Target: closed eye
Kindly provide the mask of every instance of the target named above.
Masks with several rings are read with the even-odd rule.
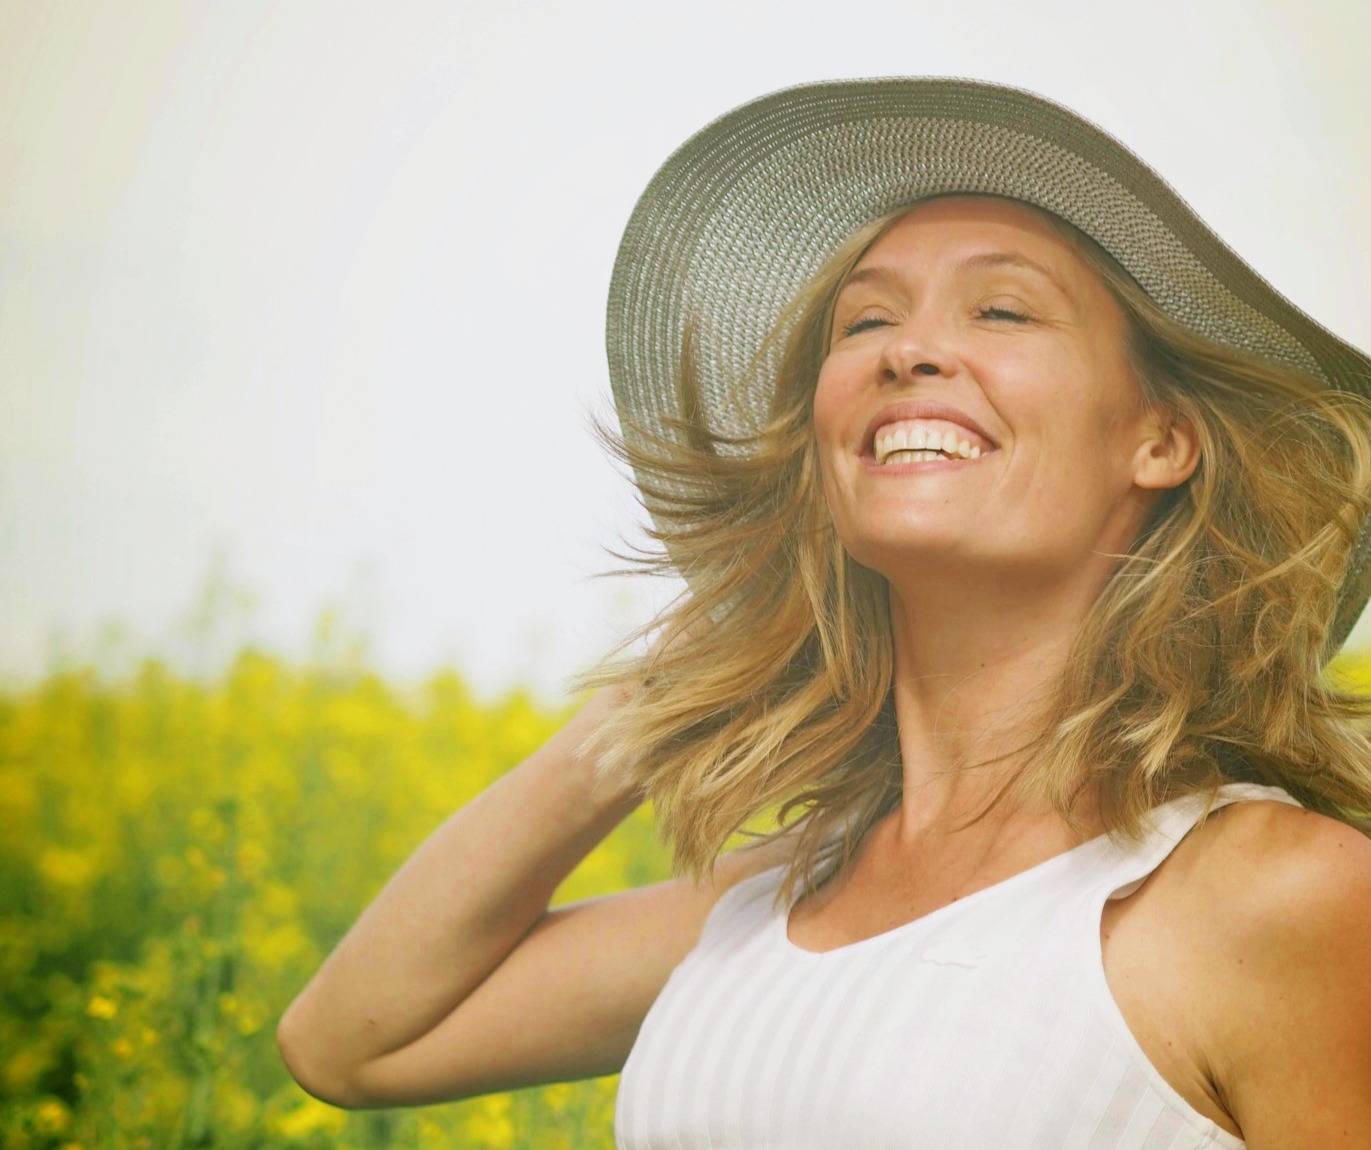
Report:
[[[1000,319],[1015,323],[1028,323],[1028,316],[1003,308],[986,308],[980,310],[977,314],[983,317]],[[842,331],[845,336],[851,336],[876,325],[889,322],[879,317],[874,316],[858,320],[845,326]]]

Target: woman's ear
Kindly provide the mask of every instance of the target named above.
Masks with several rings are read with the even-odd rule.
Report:
[[[1178,487],[1190,478],[1199,463],[1199,439],[1192,422],[1183,412],[1163,406],[1150,409],[1143,417],[1144,437],[1140,452],[1141,460],[1135,481],[1140,487],[1155,488]]]

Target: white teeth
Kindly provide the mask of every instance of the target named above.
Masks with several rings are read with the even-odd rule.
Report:
[[[972,446],[966,439],[957,444],[950,443],[951,435],[939,438],[936,433],[931,438],[934,444],[930,447],[904,447],[898,446],[886,452],[879,462],[883,465],[890,462],[902,462],[951,457],[972,460],[979,458],[981,452],[979,446]],[[924,438],[921,432],[916,432],[913,438],[920,439]],[[896,436],[897,441],[903,436]]]
[[[879,435],[874,446],[877,459],[881,462],[892,453],[902,451],[932,451],[945,452],[948,456],[970,459],[978,458],[982,453],[979,445],[973,447],[971,439],[963,439],[952,429],[932,428],[920,425],[893,427]]]

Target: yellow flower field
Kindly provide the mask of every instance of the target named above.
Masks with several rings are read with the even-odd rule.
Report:
[[[440,822],[545,741],[575,710],[547,713],[520,692],[480,706],[455,672],[439,672],[406,698],[366,670],[301,669],[249,649],[208,687],[178,676],[153,659],[113,686],[89,669],[57,672],[31,691],[0,697],[0,1101],[0,1145],[9,1150],[182,1150],[193,1147],[409,1148],[528,1147],[550,1150],[610,1147],[617,1076],[412,1109],[348,1112],[317,1102],[291,1080],[275,1050],[274,1026],[282,1011],[390,874]],[[553,904],[668,878],[668,851],[656,838],[649,804],[621,824],[558,888]],[[1371,688],[1371,661],[1359,654],[1334,662],[1347,687]]]
[[[191,1147],[566,1147],[611,1146],[616,1076],[414,1109],[346,1112],[315,1101],[291,1080],[277,1054],[273,1028],[284,1008],[396,866],[447,816],[545,741],[573,712],[546,713],[521,692],[479,706],[456,673],[437,673],[408,698],[367,672],[302,670],[248,649],[210,686],[196,684],[147,659],[136,674],[113,686],[89,670],[57,672],[33,690],[0,699],[0,1102],[0,1145],[10,1150],[178,1150]],[[613,832],[560,887],[552,904],[666,878],[670,867],[645,806]]]

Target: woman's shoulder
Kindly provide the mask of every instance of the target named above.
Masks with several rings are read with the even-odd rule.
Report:
[[[1278,929],[1281,922],[1296,924],[1322,901],[1346,899],[1349,886],[1354,890],[1371,879],[1371,838],[1350,824],[1290,802],[1256,797],[1234,802],[1212,812],[1190,835],[1197,858],[1192,877],[1204,886],[1203,902],[1220,914],[1223,929],[1240,933],[1230,941],[1240,942],[1253,932]]]
[[[1308,1100],[1307,1083],[1323,1081],[1330,1107],[1336,1107],[1371,1080],[1371,998],[1365,973],[1371,966],[1371,837],[1339,819],[1281,801],[1254,800],[1229,804],[1201,829],[1195,878],[1204,888],[1204,914],[1190,924],[1205,955],[1202,1017],[1207,1034],[1204,1043],[1213,1076],[1250,1141],[1283,1145]]]
[[[1215,881],[1230,883],[1232,895],[1246,889],[1269,899],[1304,893],[1307,885],[1323,886],[1330,879],[1347,864],[1364,866],[1371,862],[1371,838],[1354,826],[1306,807],[1274,798],[1253,797],[1230,803],[1211,813],[1199,829],[1205,842],[1206,873]]]

